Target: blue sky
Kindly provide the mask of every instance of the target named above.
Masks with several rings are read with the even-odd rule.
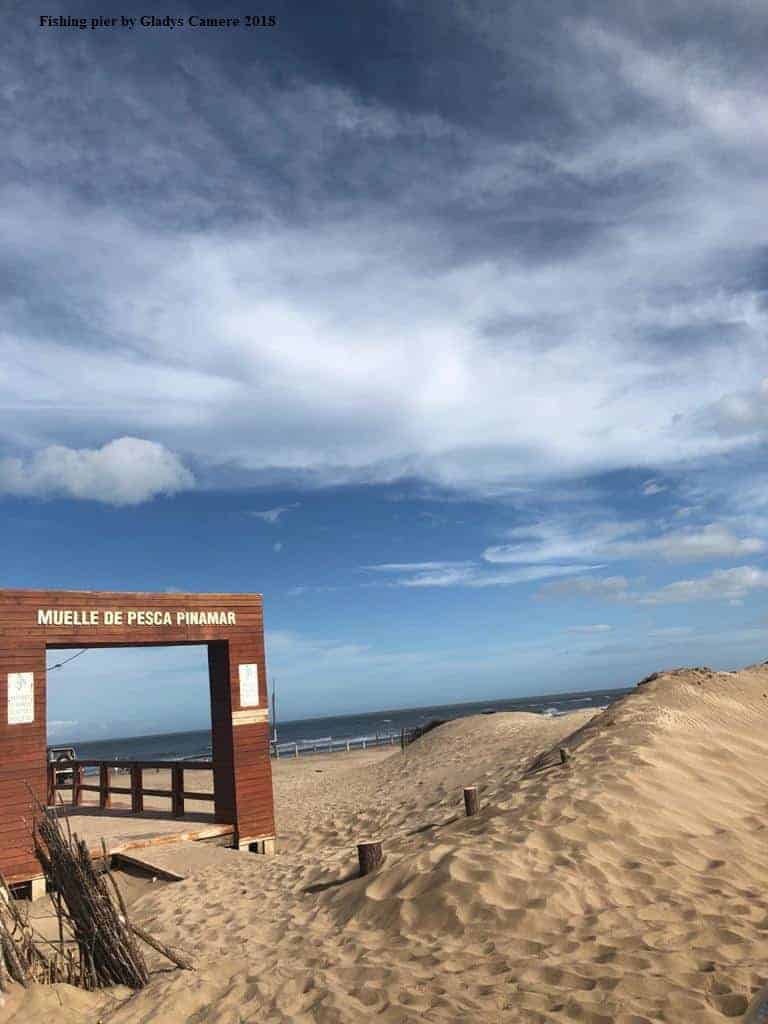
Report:
[[[272,4],[279,24],[270,30],[44,30],[24,4],[11,4],[0,69],[0,212],[0,506],[4,586],[264,592],[269,672],[278,678],[285,717],[630,684],[657,667],[690,663],[734,667],[766,657],[768,506],[767,254],[764,177],[768,140],[761,40],[768,18],[763,5],[743,2],[621,6],[587,2],[524,9],[504,3],[406,6],[386,0],[370,4]],[[51,738],[202,726],[208,709],[202,652],[91,652],[50,676]],[[68,15],[93,14],[75,3]]]

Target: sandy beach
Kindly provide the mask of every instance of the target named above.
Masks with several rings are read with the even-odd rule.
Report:
[[[757,665],[733,674],[694,668],[657,674],[605,712],[584,711],[556,717],[501,712],[449,722],[402,751],[386,749],[273,762],[279,841],[279,855],[270,858],[208,845],[180,883],[123,878],[135,919],[163,940],[195,952],[200,968],[190,975],[153,960],[155,973],[147,990],[86,993],[64,986],[11,991],[0,1011],[0,1019],[25,1024],[47,1019],[108,1024],[285,1022],[333,1024],[360,1022],[586,1022],[590,1024],[647,1024],[651,1022],[716,1022],[742,1016],[753,993],[768,979],[768,898],[766,852],[768,665]],[[383,840],[386,861],[374,875],[358,879],[355,843],[366,836]],[[463,817],[462,786],[477,785],[482,809],[476,819]],[[565,741],[572,755],[564,766],[556,754]]]

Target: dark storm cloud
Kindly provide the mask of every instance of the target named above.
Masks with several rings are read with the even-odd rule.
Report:
[[[368,4],[274,4],[278,29],[245,31],[143,29],[87,31],[38,28],[30,11],[18,9],[9,67],[4,181],[26,180],[30,172],[52,187],[63,186],[86,202],[116,203],[136,217],[160,214],[168,226],[206,226],[247,217],[307,217],[319,203],[396,202],[412,197],[422,207],[425,193],[412,185],[437,173],[439,179],[466,169],[489,142],[573,145],[597,126],[584,126],[562,90],[562,74],[579,74],[581,57],[568,49],[567,26],[546,7],[444,4],[419,7],[380,1]],[[541,213],[542,193],[550,193],[553,206],[594,205],[596,183],[585,184],[532,161],[530,171],[543,177],[516,195],[529,217]],[[551,236],[562,246],[568,234],[581,235],[584,224],[553,209],[540,227],[526,226],[519,216],[505,226],[536,252]],[[485,204],[489,213],[485,230],[491,237],[496,207],[510,198],[506,188],[496,197],[463,196],[448,204],[438,186],[426,205],[447,218]],[[603,120],[638,116],[631,91],[614,88]],[[361,102],[351,119],[345,116],[345,95]],[[237,5],[217,5],[217,16],[242,14]],[[617,183],[605,181],[600,201],[608,204]],[[169,5],[169,15],[189,14],[186,5]],[[505,32],[495,38],[488,28],[496,18]],[[103,14],[125,12],[118,4],[107,4]],[[397,118],[425,119],[408,128]],[[70,16],[93,13],[76,4]],[[620,191],[630,192],[638,183],[628,180]],[[375,126],[384,110],[390,123]]]
[[[249,221],[266,227],[273,218],[300,222],[338,206],[385,203],[434,220],[447,232],[452,258],[476,259],[486,247],[539,261],[555,252],[566,257],[666,185],[660,169],[603,167],[587,176],[557,167],[542,151],[574,154],[619,123],[673,125],[677,116],[616,78],[616,55],[574,45],[572,25],[601,18],[661,51],[704,47],[719,63],[729,31],[742,45],[751,35],[715,7],[674,5],[649,12],[646,4],[609,12],[605,5],[458,3],[419,5],[377,0],[371,3],[274,3],[270,8],[280,22],[273,30],[41,30],[30,10],[17,6],[6,88],[4,181],[28,181],[31,175],[51,188],[64,188],[84,202],[117,205],[129,215],[161,227],[197,229]],[[514,156],[515,173],[492,184],[466,182],[464,175],[491,145],[535,146],[528,157]],[[217,4],[216,16],[242,15],[238,4]],[[169,4],[168,15],[189,15],[188,5]],[[102,6],[104,15],[125,13],[114,3]],[[71,16],[92,14],[87,5],[74,5]]]

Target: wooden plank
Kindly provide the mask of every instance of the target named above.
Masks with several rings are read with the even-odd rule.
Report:
[[[72,802],[76,806],[80,806],[82,803],[83,767],[77,766],[74,771],[73,788]]]
[[[182,766],[178,764],[174,764],[172,770],[172,813],[174,817],[181,817],[184,812],[184,770]]]
[[[110,767],[106,764],[102,764],[100,768],[99,799],[99,805],[101,809],[107,809],[111,807],[110,782],[110,778],[111,772]]]
[[[133,813],[141,813],[144,809],[144,795],[142,790],[143,784],[143,768],[138,764],[133,764],[131,768],[131,801]]]
[[[127,840],[113,846],[109,844],[108,851],[110,855],[127,851],[188,841],[201,841],[234,834],[235,830],[232,825],[219,825],[215,824],[196,831],[189,830],[170,834],[163,834],[147,839]],[[100,849],[91,851],[94,856],[101,853]]]
[[[125,852],[111,853],[112,866],[119,868],[122,865],[127,865],[146,872],[151,875],[158,878],[169,881],[184,881],[186,876],[177,873],[171,870],[152,863],[151,861],[138,857],[135,852],[129,854]]]

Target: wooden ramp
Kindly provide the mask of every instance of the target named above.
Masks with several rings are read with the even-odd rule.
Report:
[[[169,881],[183,881],[205,868],[220,865],[229,858],[248,855],[247,851],[238,851],[204,842],[179,841],[160,845],[147,846],[125,852],[118,852],[112,856],[113,867],[137,870],[150,876]]]
[[[102,858],[102,839],[110,855],[181,843],[220,842],[225,845],[234,834],[233,825],[217,825],[210,815],[193,815],[180,819],[158,812],[150,811],[137,815],[126,809],[101,810],[94,807],[58,808],[64,828],[77,835],[86,842],[93,857]]]

